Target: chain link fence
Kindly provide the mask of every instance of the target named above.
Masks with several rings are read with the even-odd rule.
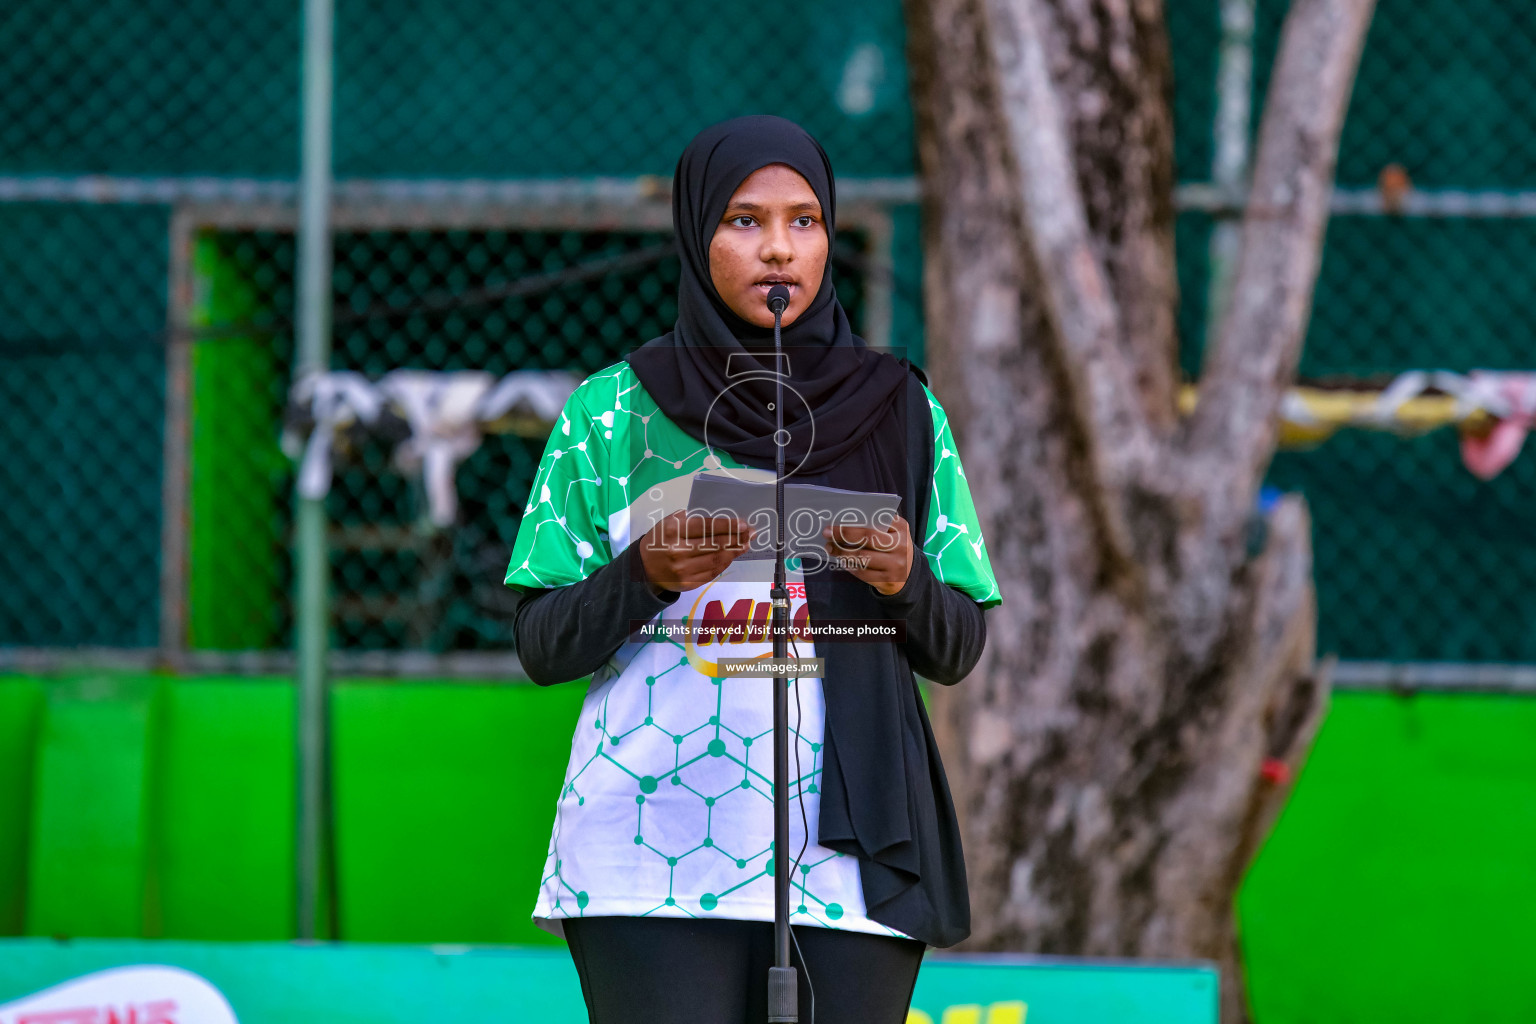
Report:
[[[293,461],[278,444],[293,367],[295,177],[298,169],[301,5],[264,0],[192,9],[165,1],[13,0],[0,26],[0,402],[0,524],[0,646],[279,651],[291,646]],[[769,110],[800,120],[824,142],[853,199],[835,273],[860,329],[921,355],[920,246],[900,4],[894,0],[779,5],[774,21],[806,30],[744,33],[702,0],[613,4],[337,2],[334,164],[346,206],[335,235],[333,367],[378,376],[393,369],[592,372],[670,325],[676,269],[661,202],[641,176],[664,175],[699,126],[738,113]],[[1272,483],[1307,493],[1314,511],[1322,650],[1365,659],[1536,661],[1536,599],[1521,582],[1536,572],[1531,532],[1536,460],[1529,453],[1487,484],[1462,469],[1451,432],[1410,440],[1354,432],[1276,460]],[[457,524],[433,528],[419,481],[391,465],[389,439],[369,436],[342,450],[330,497],[335,643],[342,651],[496,651],[508,646],[501,574],[543,441],[514,433],[491,433],[460,468]],[[1524,217],[1339,214],[1329,232],[1302,376],[1375,380],[1410,368],[1532,369],[1533,220]],[[1399,166],[1422,195],[1474,189],[1507,214],[1536,183],[1536,129],[1525,110],[1536,83],[1536,24],[1501,0],[1380,0],[1345,131],[1338,180],[1345,189],[1374,190],[1384,167]],[[1210,180],[1221,26],[1218,0],[1166,0],[1175,61],[1176,161],[1181,182]],[[1186,369],[1197,369],[1205,327],[1213,213],[1188,208],[1177,224]],[[1257,111],[1286,4],[1260,0],[1253,46]],[[550,202],[536,188],[508,201],[504,183],[551,181]]]
[[[653,231],[404,229],[336,232],[333,362],[376,379],[400,367],[442,372],[481,371],[498,376],[518,371],[603,367],[619,359],[635,342],[665,332],[674,319],[678,261],[667,233]],[[292,474],[272,426],[282,419],[295,358],[292,331],[284,322],[293,303],[294,237],[289,233],[218,230],[196,236],[194,263],[205,304],[197,311],[213,338],[197,345],[192,365],[187,640],[192,649],[238,650],[287,647],[292,643],[290,554]],[[545,438],[490,432],[456,472],[458,509],[452,528],[434,526],[420,474],[402,473],[391,458],[399,429],[363,432],[339,444],[327,506],[332,569],[338,596],[333,609],[336,642],[345,649],[504,650],[511,594],[501,582]],[[856,324],[865,312],[859,274],[865,240],[857,231],[840,234],[833,264],[847,284],[842,293]]]

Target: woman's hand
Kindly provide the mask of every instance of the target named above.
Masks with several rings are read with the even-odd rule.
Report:
[[[744,521],[727,517],[708,519],[681,509],[663,518],[636,542],[640,548],[640,557],[653,593],[663,589],[680,592],[697,588],[716,578],[746,549],[755,530]]]
[[[904,518],[897,516],[889,528],[883,530],[872,526],[830,525],[822,530],[828,554],[841,567],[887,596],[903,589],[911,570],[913,551],[909,525]]]

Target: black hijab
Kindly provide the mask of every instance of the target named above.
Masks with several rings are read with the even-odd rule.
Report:
[[[823,692],[826,706],[818,838],[823,846],[858,858],[867,916],[933,946],[950,946],[969,934],[969,901],[957,819],[936,744],[905,649],[891,640],[818,644],[825,661]],[[648,342],[626,357],[644,387],[667,416],[692,437],[728,451],[745,465],[774,468],[771,377],[728,387],[731,355],[772,368],[772,332],[743,321],[721,301],[709,273],[709,244],[730,197],[748,175],[769,164],[786,164],[804,176],[821,203],[831,249],[836,218],[832,170],[820,145],[799,126],[775,116],[737,118],[705,129],[683,151],[673,184],[674,224],[682,257],[678,320],[672,332]],[[781,333],[790,361],[788,381],[806,402],[786,401],[786,468],[804,482],[900,495],[899,513],[908,520],[915,545],[925,536],[933,466],[932,420],[919,372],[853,335],[832,284],[830,258],[819,291],[808,309]],[[871,586],[846,571],[824,568],[804,574],[811,621],[888,619],[898,617]],[[908,592],[937,585],[921,550],[915,552]]]
[[[837,466],[842,488],[876,490],[893,483],[874,467],[875,460],[900,466],[901,435],[873,438],[881,452],[863,450],[901,394],[908,372],[899,360],[870,348],[853,331],[833,285],[830,255],[835,238],[836,200],[831,166],[820,144],[799,125],[777,116],[755,115],[726,121],[702,130],[685,149],[677,164],[672,193],[674,226],[682,260],[678,317],[673,330],[643,345],[626,357],[646,390],[668,417],[694,438],[707,441],[747,465],[773,469],[775,452],[772,379],[760,374],[740,380],[741,368],[772,369],[772,329],[756,327],[732,312],[714,287],[709,266],[709,245],[732,194],[749,175],[770,164],[788,165],[807,181],[821,205],[828,238],[828,262],[812,304],[781,333],[790,371],[786,383],[805,400],[786,399],[785,428],[791,437],[785,448],[786,471],[807,481]]]

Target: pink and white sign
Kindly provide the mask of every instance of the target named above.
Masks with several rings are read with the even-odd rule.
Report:
[[[204,978],[180,968],[160,965],[139,965],[109,969],[79,977],[0,1006],[0,1024],[238,1024],[236,1016],[224,996]]]

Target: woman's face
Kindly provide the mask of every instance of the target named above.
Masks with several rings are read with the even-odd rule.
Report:
[[[784,284],[791,295],[780,322],[786,326],[794,322],[818,294],[828,254],[828,238],[819,201],[808,183],[799,173],[781,163],[763,167],[746,178],[733,194],[715,231],[709,250],[710,274],[716,290],[728,307],[745,321],[760,327],[773,327],[774,317],[765,302],[772,285]]]

